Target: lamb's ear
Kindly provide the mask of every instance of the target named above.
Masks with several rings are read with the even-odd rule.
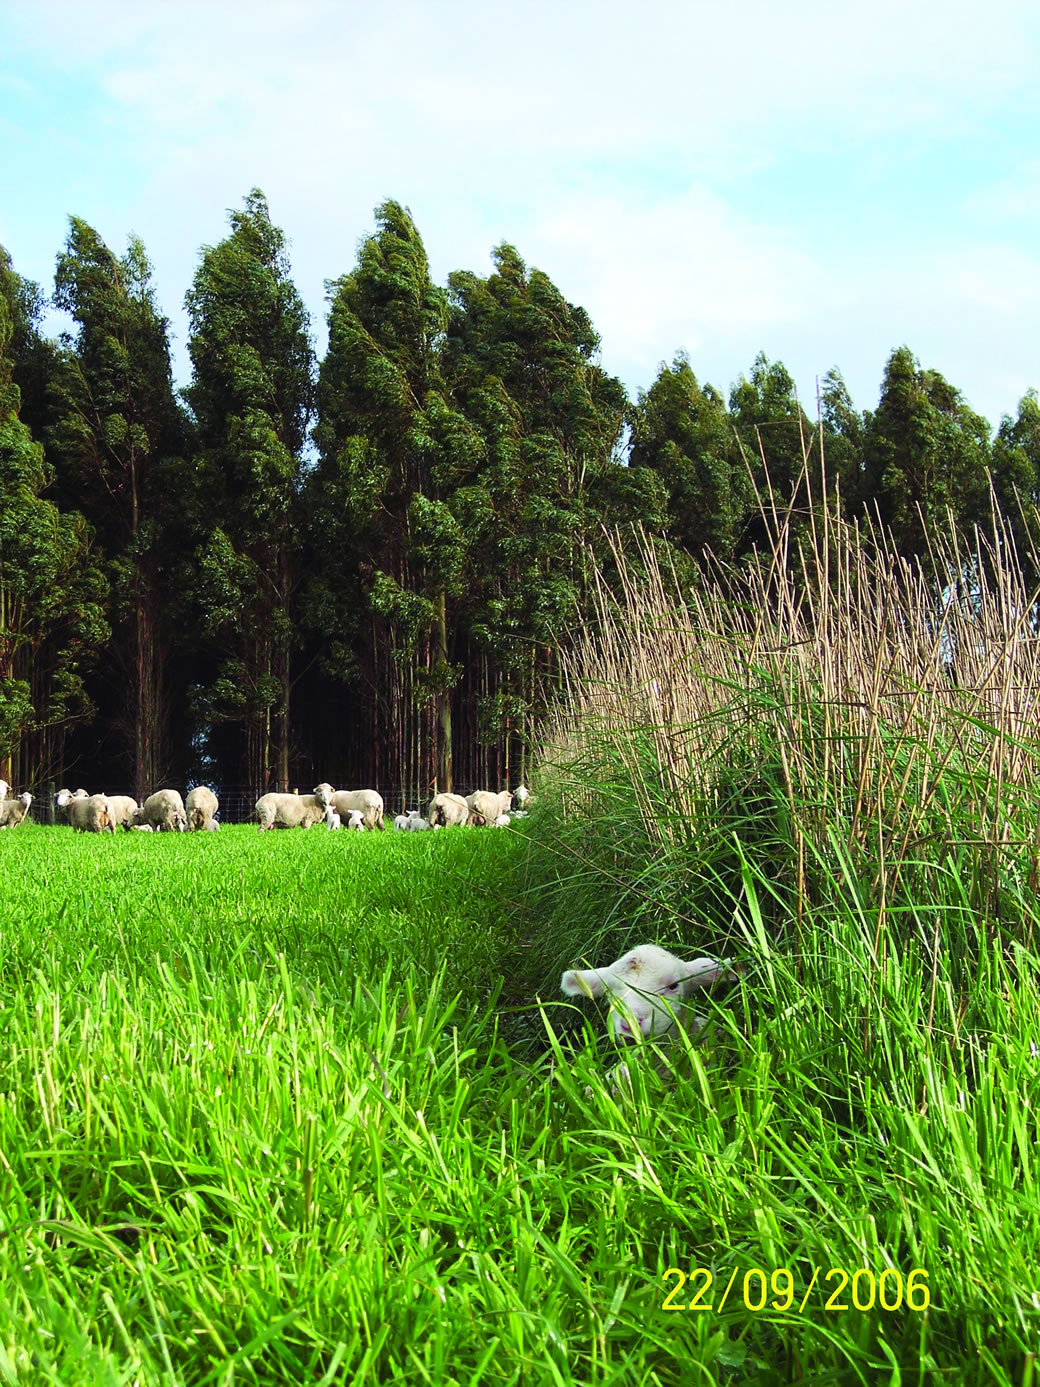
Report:
[[[561,981],[561,989],[566,995],[596,997],[603,995],[605,988],[605,982],[601,973],[596,970],[568,970],[563,975]]]
[[[731,965],[727,960],[719,962],[708,958],[699,958],[683,963],[683,977],[689,987],[709,987],[729,972]]]

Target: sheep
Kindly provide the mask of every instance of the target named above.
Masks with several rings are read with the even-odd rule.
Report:
[[[347,829],[362,831],[365,829],[365,820],[362,811],[358,809],[351,809],[348,813],[348,821],[346,825]]]
[[[467,801],[460,796],[449,792],[443,792],[434,796],[428,807],[427,817],[432,827],[437,827],[466,824],[469,818],[470,810]]]
[[[470,811],[470,822],[474,822],[479,814],[483,822],[491,824],[501,815],[509,812],[512,806],[512,793],[507,790],[497,793],[486,791],[476,791],[465,798]]]
[[[416,811],[413,817],[410,817],[407,826],[407,831],[412,832],[428,831],[432,828],[430,822]]]
[[[498,816],[492,823],[492,827],[502,828],[510,825],[511,821],[511,814],[503,813]]]
[[[365,789],[353,791],[337,791],[333,797],[333,807],[346,823],[351,810],[358,810],[362,815],[365,828],[383,831],[385,826],[383,821],[384,803],[380,794],[374,790]]]
[[[327,828],[331,831],[337,830],[341,828],[342,822],[341,816],[330,805],[326,809],[325,817]]]
[[[212,832],[219,831],[221,827],[220,821],[215,818],[211,818],[204,826],[204,831]]]
[[[179,792],[165,787],[149,796],[134,816],[134,825],[149,824],[156,832],[169,831],[185,831],[187,827],[187,818],[183,801]]]
[[[138,802],[133,797],[120,795],[114,796],[106,795],[111,823],[112,831],[121,826],[127,831],[131,828],[139,808]]]
[[[0,777],[0,802],[6,799],[11,788],[9,783]]]
[[[519,806],[519,810],[525,810],[527,802],[534,798],[525,785],[521,784],[517,788],[513,793],[513,797]]]
[[[308,795],[272,792],[263,796],[256,802],[255,813],[260,831],[281,828],[299,827],[307,829],[318,823],[326,820],[326,811],[333,802],[335,792],[330,784],[322,782]]]
[[[29,792],[23,792],[19,797],[10,799],[0,797],[0,830],[15,827],[25,819],[33,797]]]
[[[739,971],[728,961],[719,962],[705,957],[685,962],[657,945],[643,944],[632,949],[605,969],[567,970],[561,977],[561,989],[565,995],[599,997],[607,994],[609,1005],[608,1032],[616,1045],[639,1043],[646,1039],[672,1040],[679,1025],[695,1035],[706,1025],[706,1018],[693,1012],[684,1001],[694,990],[711,986],[721,979]],[[619,1064],[613,1072],[611,1086],[615,1090],[630,1079],[626,1064]]]
[[[217,797],[212,790],[205,786],[199,785],[189,791],[185,804],[188,828],[193,831],[206,831],[220,808]]]
[[[82,788],[76,790],[74,794],[64,787],[57,793],[56,802],[58,806],[65,809],[71,826],[77,831],[94,832],[115,831],[110,815],[106,796],[100,794],[91,796]]]

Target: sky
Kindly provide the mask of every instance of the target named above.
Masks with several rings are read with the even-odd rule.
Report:
[[[923,366],[940,371],[994,427],[1040,379],[1040,7],[1035,0],[785,0],[637,0],[528,0],[521,6],[482,0],[291,0],[147,0],[0,0],[0,238],[17,272],[50,290],[71,214],[87,220],[118,255],[134,232],[152,260],[158,304],[170,321],[178,385],[191,378],[183,300],[204,247],[228,234],[227,214],[258,186],[288,239],[293,277],[310,311],[316,350],[325,350],[326,281],[351,270],[377,205],[391,197],[410,208],[439,284],[456,268],[489,274],[491,248],[506,240],[589,314],[601,338],[601,363],[633,393],[650,387],[660,366],[684,350],[698,379],[726,392],[761,352],[786,364],[811,415],[819,378],[838,366],[859,409],[875,408],[888,354],[908,344]]]

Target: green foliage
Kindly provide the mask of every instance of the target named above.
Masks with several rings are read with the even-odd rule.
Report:
[[[685,355],[678,355],[670,368],[662,366],[652,387],[641,394],[631,416],[630,468],[650,468],[660,479],[666,491],[668,526],[673,541],[695,556],[708,550],[722,560],[731,557],[750,502],[750,481],[743,458],[738,451],[722,397],[711,386],[699,387]]]
[[[965,405],[960,395],[938,372],[922,369],[905,346],[894,351],[886,367],[878,408],[871,417],[864,437],[863,507],[892,533],[900,555],[918,557],[927,570],[932,567],[928,551],[930,537],[945,530],[950,516],[957,527],[968,531],[988,509],[989,425]]]

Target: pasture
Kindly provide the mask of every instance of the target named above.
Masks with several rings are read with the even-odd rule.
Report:
[[[920,959],[876,975],[855,919],[816,918],[812,960],[795,968],[762,929],[769,883],[747,870],[730,940],[753,965],[741,987],[707,1004],[713,1021],[694,1046],[680,1047],[674,1080],[634,1063],[632,1100],[609,1092],[602,1017],[558,997],[559,972],[619,908],[618,894],[550,802],[523,833],[459,830],[423,835],[224,831],[219,834],[86,836],[30,825],[0,836],[0,1382],[22,1384],[438,1383],[1029,1382],[1036,1338],[1040,1211],[1033,1158],[1040,1089],[1040,990],[1030,950],[982,949],[970,975],[931,987]]]

